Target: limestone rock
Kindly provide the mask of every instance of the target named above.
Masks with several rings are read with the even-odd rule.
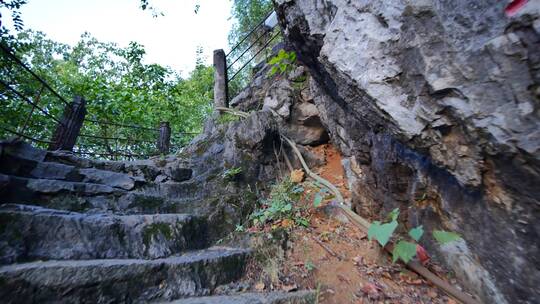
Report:
[[[162,258],[189,249],[201,249],[205,244],[207,227],[202,219],[183,214],[127,215],[87,215],[75,212],[68,212],[32,206],[16,205],[2,205],[0,209],[0,218],[4,227],[0,233],[0,264],[38,260],[51,260],[122,258]]]
[[[168,172],[168,176],[173,180],[177,182],[180,182],[188,180],[192,177],[192,170],[188,168],[169,168]]]
[[[288,119],[290,115],[290,108],[293,102],[293,89],[287,80],[281,79],[271,85],[267,92],[263,102],[263,110],[271,109],[277,112],[283,119]]]
[[[478,263],[458,263],[454,259],[439,253],[439,257],[451,267],[463,268],[465,264],[475,269],[456,272],[461,280],[486,302],[528,303],[539,297],[540,274],[533,268],[539,263],[540,250],[536,243],[535,234],[540,228],[538,217],[540,170],[540,126],[538,89],[540,85],[540,35],[538,31],[540,3],[531,0],[513,17],[504,16],[505,1],[416,1],[278,0],[275,9],[287,41],[307,68],[311,77],[308,96],[319,109],[319,116],[331,139],[350,160],[352,181],[353,209],[366,213],[365,206],[380,216],[396,207],[406,208],[411,225],[424,224],[425,228],[453,230],[463,235],[470,250],[461,252],[463,260],[478,259]],[[429,250],[437,252],[441,249],[428,243]],[[495,242],[499,250],[492,250]]]

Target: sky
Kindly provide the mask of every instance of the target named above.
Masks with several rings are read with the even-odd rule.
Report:
[[[195,54],[198,46],[203,47],[205,60],[211,64],[213,50],[221,48],[228,50],[227,36],[232,24],[230,17],[232,0],[150,0],[150,5],[166,15],[154,18],[149,10],[140,10],[140,0],[28,0],[27,4],[22,7],[21,11],[25,29],[29,29],[42,31],[52,40],[73,45],[78,41],[82,33],[86,31],[90,33],[100,41],[109,42],[114,42],[123,47],[127,46],[130,41],[135,41],[145,46],[146,54],[145,63],[156,63],[171,67],[186,76],[195,66]],[[9,14],[2,10],[2,22],[10,26]],[[200,5],[198,13],[194,12],[196,4]]]

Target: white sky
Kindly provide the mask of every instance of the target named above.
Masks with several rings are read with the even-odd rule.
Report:
[[[145,46],[146,53],[146,63],[156,63],[169,66],[185,75],[195,67],[195,55],[197,46],[202,46],[207,63],[211,63],[213,50],[221,48],[228,50],[227,36],[233,21],[229,20],[232,0],[150,0],[150,5],[161,11],[166,15],[153,18],[150,10],[143,11],[139,8],[140,0],[30,0],[21,10],[25,29],[30,29],[42,31],[52,40],[72,45],[76,43],[83,32],[87,31],[100,41],[114,42],[123,47],[128,45],[129,41],[135,41]],[[9,26],[10,14],[2,10],[2,22]],[[201,5],[197,15],[194,11],[196,3]]]

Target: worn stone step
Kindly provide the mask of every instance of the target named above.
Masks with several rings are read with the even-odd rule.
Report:
[[[145,303],[152,301],[165,301],[188,297],[209,295],[216,286],[238,280],[243,273],[245,261],[249,253],[247,250],[226,248],[211,248],[205,250],[190,252],[183,255],[154,260],[126,259],[82,260],[35,262],[0,267],[0,297],[3,303]]]
[[[0,155],[0,173],[6,175],[30,179],[49,180],[58,180],[63,181],[106,185],[110,187],[126,190],[132,190],[137,186],[145,183],[143,176],[135,176],[126,173],[97,168],[80,168],[75,166],[54,162],[45,161],[40,152],[45,152],[22,143],[19,148],[13,151],[6,149],[5,153]],[[35,152],[29,153],[32,155],[39,155],[41,156],[32,158],[27,156],[29,150]],[[26,151],[26,153],[21,151],[22,150]]]
[[[8,204],[0,207],[0,264],[12,263],[18,261],[62,259],[139,258],[161,258],[190,249],[200,249],[207,245],[207,226],[205,221],[198,217],[182,214],[122,215],[88,214],[56,210],[33,206]]]
[[[166,303],[173,304],[309,304],[316,303],[316,293],[312,291],[299,291],[288,293],[281,292],[261,293],[248,293],[233,295],[224,295],[203,297],[189,298],[172,301]]]
[[[36,204],[36,202],[45,202],[52,196],[60,196],[71,193],[71,197],[84,196],[114,195],[119,196],[126,192],[126,190],[109,186],[104,184],[100,184],[84,182],[76,182],[59,180],[45,179],[36,179],[0,174],[0,180],[2,180],[3,187],[0,187],[0,203],[13,203]],[[46,205],[49,205],[47,201]]]

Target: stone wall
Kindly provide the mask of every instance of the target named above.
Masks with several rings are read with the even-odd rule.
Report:
[[[531,303],[538,298],[540,251],[538,246],[540,191],[540,118],[540,3],[531,0],[513,17],[504,16],[505,1],[413,1],[279,0],[274,3],[287,41],[314,78],[310,82],[311,94],[332,140],[348,158],[344,163],[352,186],[353,206],[359,213],[372,216],[384,214],[397,206],[402,210],[402,219],[412,226],[422,224],[429,229],[436,228],[457,231],[465,241],[440,249],[428,243],[428,249],[451,268],[470,291],[478,295],[487,303]]]

